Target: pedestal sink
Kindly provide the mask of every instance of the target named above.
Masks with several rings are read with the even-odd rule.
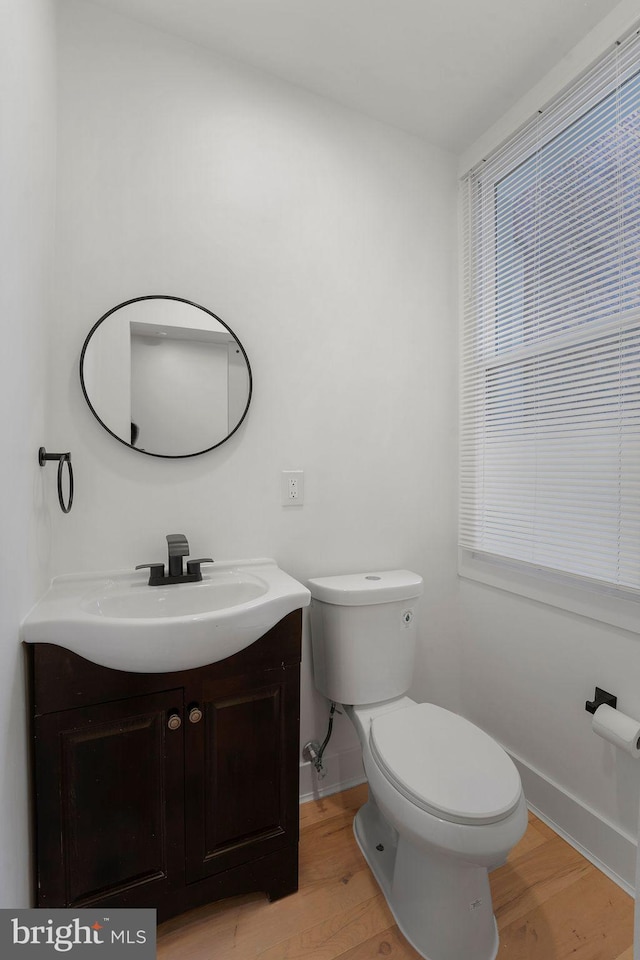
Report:
[[[253,643],[291,611],[309,605],[311,595],[306,588],[279,568],[273,559],[218,561],[205,569],[201,582],[151,587],[145,573],[122,571],[61,576],[54,579],[48,590],[22,623],[22,639],[28,643],[50,643],[64,647],[97,664],[123,671],[149,673],[188,669],[223,660]]]

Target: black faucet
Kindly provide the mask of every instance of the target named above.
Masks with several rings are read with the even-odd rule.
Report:
[[[190,550],[186,537],[182,534],[172,534],[166,536],[168,547],[168,577],[181,577],[183,574],[183,557],[188,557]]]
[[[203,558],[187,560],[187,572],[183,573],[183,558],[189,556],[189,544],[184,534],[171,534],[166,536],[168,547],[168,567],[166,577],[163,563],[150,563],[137,565],[135,570],[149,568],[150,574],[148,583],[152,586],[202,581],[202,576],[200,565],[206,562],[213,562],[212,558]]]

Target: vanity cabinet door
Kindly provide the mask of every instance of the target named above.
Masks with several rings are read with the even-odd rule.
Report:
[[[184,717],[182,707],[183,690],[169,691],[73,709],[34,718],[34,740],[37,824],[38,906],[84,906],[95,902],[115,906],[155,906],[158,896],[184,881],[183,838],[183,773]]]
[[[204,679],[197,698],[202,717],[198,722],[185,724],[186,778],[186,878],[189,883],[296,845],[298,840],[298,789],[299,669],[297,665],[262,671],[253,677],[245,675],[216,681]],[[280,895],[274,888],[270,895]]]

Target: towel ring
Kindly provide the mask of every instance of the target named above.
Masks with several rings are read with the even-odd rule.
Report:
[[[57,486],[58,496],[60,507],[63,513],[68,514],[72,508],[74,491],[74,484],[73,471],[71,463],[71,456],[70,452],[60,453],[47,453],[44,447],[39,447],[38,459],[40,466],[44,466],[47,461],[54,460],[58,460]],[[65,463],[67,464],[69,489],[67,502],[65,503],[62,484],[63,468]]]

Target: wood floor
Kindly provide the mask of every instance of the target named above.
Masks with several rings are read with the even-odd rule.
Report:
[[[158,927],[157,960],[386,960],[421,960],[403,938],[355,842],[352,831],[353,814],[366,801],[366,785],[301,806],[300,887],[298,893],[271,904],[261,895],[238,897],[192,911]],[[530,814],[528,831],[505,865],[491,874],[494,908],[500,932],[500,960],[633,960],[633,900],[542,822]]]

